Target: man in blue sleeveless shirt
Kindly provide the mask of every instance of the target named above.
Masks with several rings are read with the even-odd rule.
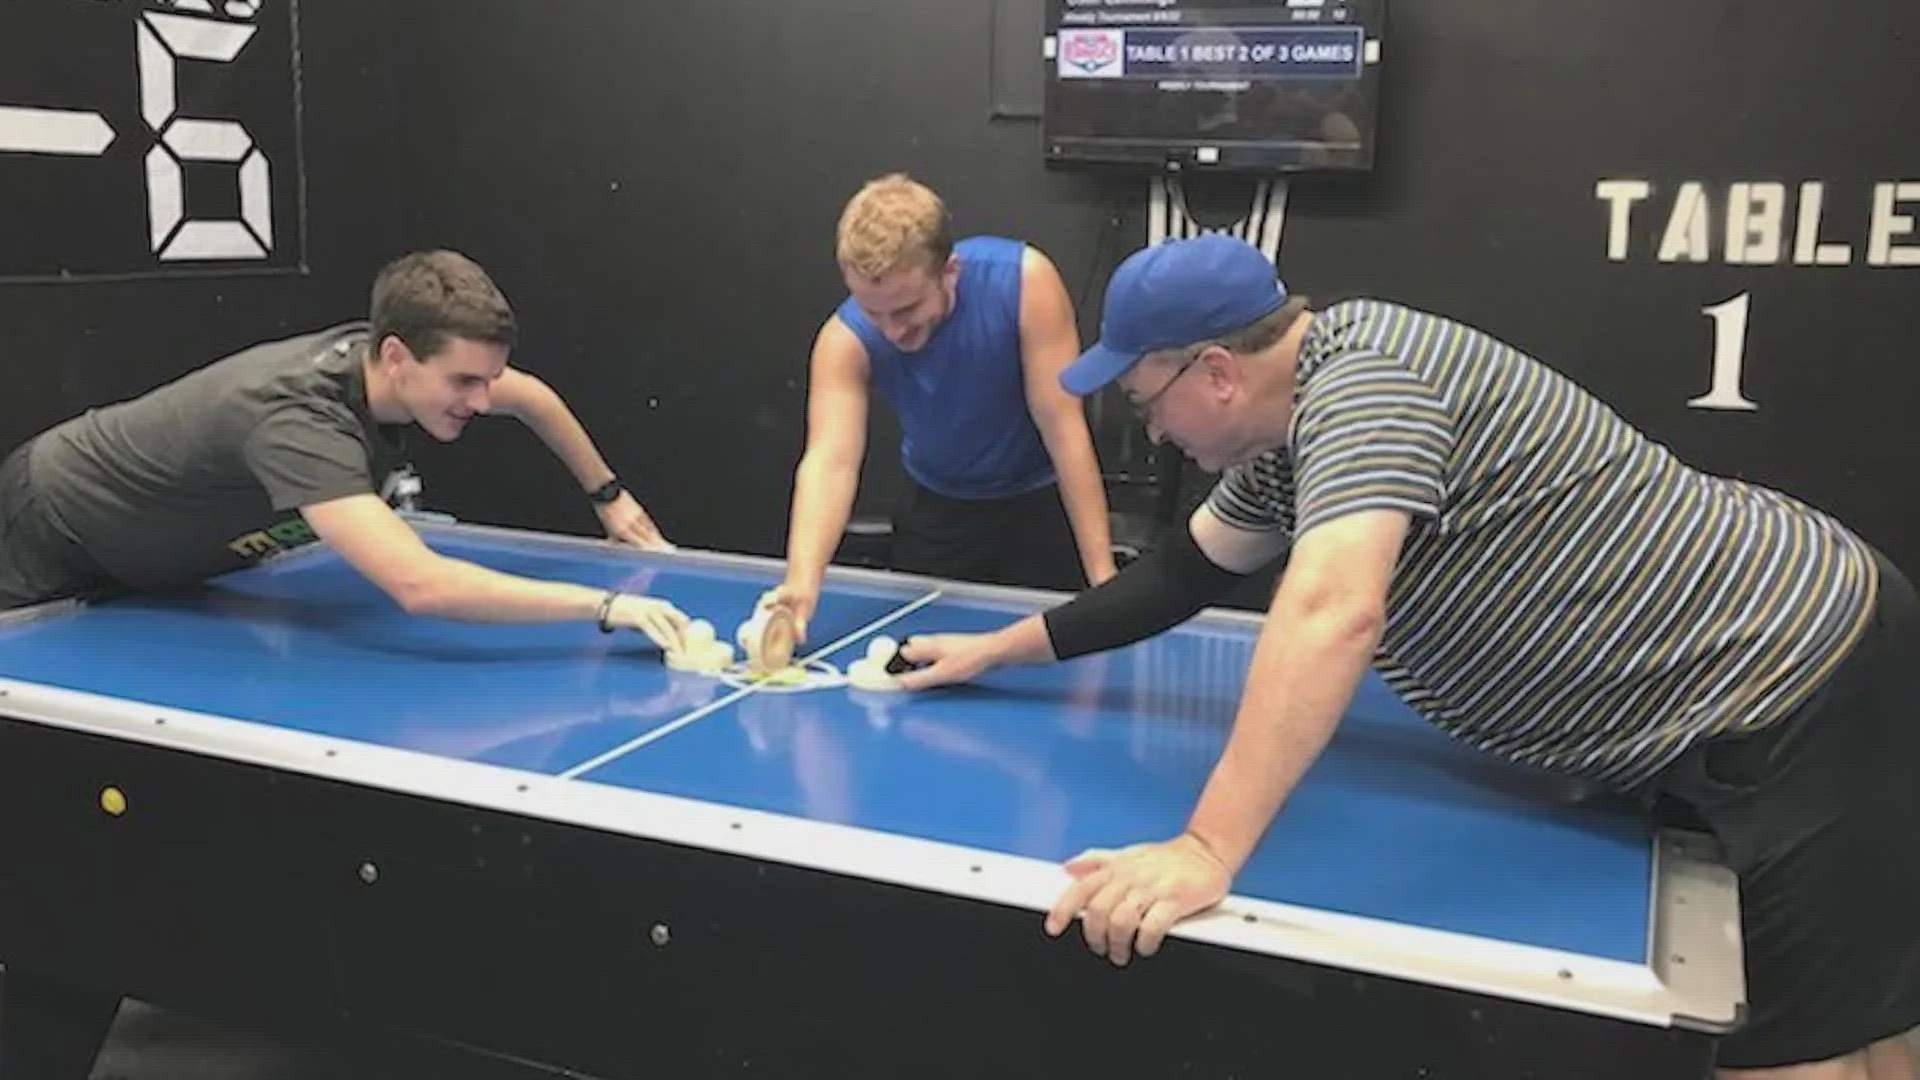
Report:
[[[1066,288],[1047,256],[1020,241],[982,235],[952,242],[948,211],[937,194],[903,174],[890,174],[867,183],[846,205],[837,229],[836,256],[850,293],[816,336],[811,362],[807,448],[797,470],[784,581],[761,602],[789,607],[803,629],[852,510],[865,449],[870,392],[886,397],[902,425],[901,455],[910,488],[894,522],[894,569],[962,580],[1072,590],[1107,580],[1115,572],[1103,482],[1081,402],[1060,388],[1058,372],[1078,355],[1078,329]]]

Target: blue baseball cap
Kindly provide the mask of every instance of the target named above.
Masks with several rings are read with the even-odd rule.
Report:
[[[1072,395],[1085,397],[1115,380],[1150,351],[1187,345],[1243,328],[1279,308],[1288,297],[1272,262],[1255,246],[1227,233],[1209,233],[1193,238],[1162,241],[1133,253],[1116,268],[1105,292],[1100,340],[1060,372],[1059,383]]]

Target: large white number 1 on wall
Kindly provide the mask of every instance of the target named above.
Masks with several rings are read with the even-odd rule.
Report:
[[[1744,396],[1741,386],[1750,302],[1750,294],[1743,293],[1719,304],[1703,308],[1701,312],[1715,322],[1715,337],[1711,388],[1708,393],[1688,401],[1690,407],[1748,411],[1757,410],[1757,404]]]
[[[255,26],[149,12],[139,26],[138,53],[143,117],[159,138],[146,159],[152,247],[161,259],[233,259],[266,257],[273,244],[271,192],[268,162],[243,125],[233,121],[177,117],[176,59],[231,62],[255,34]],[[240,162],[238,173],[241,220],[185,220],[185,182],[181,161]]]

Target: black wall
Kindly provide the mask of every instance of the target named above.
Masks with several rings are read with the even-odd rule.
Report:
[[[131,396],[234,350],[264,339],[364,315],[371,276],[391,252],[400,212],[398,180],[409,170],[397,141],[386,5],[367,0],[308,0],[298,8],[306,225],[306,272],[212,274],[145,273],[36,282],[0,281],[0,447],[10,448],[33,432],[95,404]],[[55,243],[69,247],[75,261],[122,243],[118,231],[128,210],[143,212],[138,163],[153,138],[140,134],[133,29],[140,4],[92,5],[84,14],[95,23],[77,26],[69,0],[20,0],[0,14],[8,49],[49,53],[62,44],[90,46],[93,69],[51,56],[45,97],[0,99],[9,104],[101,110],[119,129],[116,151],[128,154],[133,165],[0,154],[0,188],[16,196],[0,206],[0,248],[45,229],[56,216],[75,230]],[[237,116],[279,108],[283,103],[222,100],[195,93],[210,72],[182,62],[178,110],[182,115]],[[203,195],[234,191],[231,169],[187,172],[188,207],[196,213],[231,215],[233,207],[202,206]],[[39,90],[16,77],[0,72],[0,89],[17,96]],[[267,0],[260,15],[271,19],[286,0]],[[23,193],[38,200],[39,217],[16,201]],[[284,159],[273,163],[291,178],[302,172]],[[0,268],[15,252],[0,250]]]
[[[1910,497],[1920,443],[1901,434],[1917,379],[1904,342],[1915,270],[1867,265],[1875,183],[1920,180],[1920,146],[1904,135],[1920,85],[1911,57],[1920,11],[1900,0],[1876,0],[1843,13],[1782,2],[1546,8],[1516,0],[1451,0],[1394,7],[1386,50],[1385,148],[1379,173],[1357,183],[1301,182],[1292,189],[1280,263],[1296,289],[1318,295],[1371,292],[1437,308],[1501,333],[1590,386],[1637,423],[1699,465],[1772,483],[1836,511],[1906,562],[1920,564],[1920,518]],[[688,542],[777,551],[803,420],[805,351],[819,319],[841,294],[830,260],[832,222],[845,196],[871,173],[904,167],[945,193],[966,230],[1021,234],[1052,253],[1086,301],[1085,329],[1093,330],[1098,283],[1119,255],[1144,241],[1144,180],[1046,173],[1037,163],[1034,122],[991,118],[992,3],[713,0],[660,13],[626,3],[444,0],[427,6],[435,29],[405,83],[422,162],[409,203],[408,242],[460,242],[498,269],[531,324],[525,361],[565,387],[674,533]],[[519,465],[522,438],[494,431],[468,472],[447,455],[432,489],[464,511],[534,523],[584,520],[549,468]],[[1756,266],[1730,260],[1726,236],[1730,184],[1785,184],[1783,261]],[[1689,407],[1711,385],[1716,324],[1702,309],[1748,296],[1742,387],[1755,411]],[[1825,185],[1821,240],[1852,245],[1846,266],[1794,266],[1794,216],[1804,181]],[[1661,261],[1658,245],[1685,184],[1702,184],[1709,212],[1702,260]],[[1643,180],[1652,194],[1634,209],[1623,259],[1609,257],[1611,211],[1598,183]],[[884,420],[869,469],[880,493],[898,473]],[[1903,208],[1920,216],[1920,189]]]
[[[844,199],[869,175],[904,167],[937,186],[967,230],[1022,235],[1053,253],[1077,290],[1094,280],[1091,245],[1108,213],[1096,186],[1043,176],[1031,123],[989,123],[990,3],[715,2],[675,8],[671,18],[616,0],[550,6],[513,0],[446,0],[425,5],[443,31],[429,61],[411,70],[405,98],[421,112],[412,133],[441,174],[417,173],[408,243],[458,243],[495,270],[529,327],[521,362],[555,382],[619,460],[664,528],[679,542],[772,552],[783,544],[788,494],[802,441],[807,353],[820,321],[843,294],[832,260],[832,229]],[[485,470],[456,467],[474,448],[433,455],[427,484],[442,504],[531,523],[559,519],[589,527],[562,475],[540,463],[523,501],[502,505],[493,478],[532,445],[521,432],[484,433]],[[892,419],[878,409],[864,504],[879,503],[899,475]]]
[[[1046,172],[1038,163],[1036,124],[992,116],[995,3],[946,0],[710,0],[665,8],[619,0],[413,0],[404,11],[336,0],[304,7],[312,273],[304,278],[93,286],[0,286],[0,341],[18,374],[0,411],[0,435],[16,435],[90,401],[132,390],[234,343],[357,309],[377,261],[408,246],[455,245],[491,266],[517,305],[527,332],[519,362],[557,384],[676,540],[766,553],[779,550],[802,427],[806,352],[817,323],[842,294],[831,263],[831,226],[845,196],[875,172],[906,168],[945,193],[965,230],[1019,234],[1051,252],[1084,302],[1083,328],[1093,331],[1099,284],[1118,257],[1144,241],[1144,180]],[[1912,568],[1920,569],[1920,515],[1912,495],[1920,446],[1904,429],[1919,379],[1909,361],[1915,268],[1870,265],[1876,185],[1920,181],[1910,110],[1920,98],[1920,9],[1904,0],[1867,0],[1841,10],[1776,1],[1545,7],[1513,0],[1400,2],[1389,24],[1381,168],[1358,182],[1301,181],[1293,186],[1280,263],[1297,292],[1385,295],[1478,322],[1571,374],[1695,464],[1781,486],[1841,515]],[[564,475],[523,431],[494,424],[424,458],[432,500],[466,517],[585,532],[595,524]],[[1784,185],[1782,256],[1765,262],[1727,242],[1733,184]],[[1747,297],[1741,389],[1755,410],[1689,406],[1712,384],[1716,321],[1704,309]],[[1850,246],[1842,265],[1795,265],[1796,214],[1803,183],[1822,185],[1820,241]],[[1660,249],[1675,202],[1692,183],[1704,193],[1703,249],[1663,260]],[[899,473],[884,411],[871,449],[869,506],[882,506]],[[1617,257],[1610,250],[1609,181],[1645,182]],[[1920,220],[1920,186],[1892,209]],[[1910,261],[1920,254],[1917,232],[1893,238]]]

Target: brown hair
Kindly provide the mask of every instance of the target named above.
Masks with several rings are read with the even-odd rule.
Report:
[[[517,322],[505,297],[483,268],[467,257],[451,250],[412,252],[393,261],[381,270],[372,289],[370,312],[374,349],[389,336],[398,337],[418,359],[423,361],[443,349],[451,337],[494,343],[512,349],[517,342]]]
[[[944,202],[936,193],[903,173],[891,173],[867,182],[848,202],[841,215],[836,234],[836,260],[846,272],[872,280],[915,265],[935,271],[946,262],[953,249],[950,218]]]

